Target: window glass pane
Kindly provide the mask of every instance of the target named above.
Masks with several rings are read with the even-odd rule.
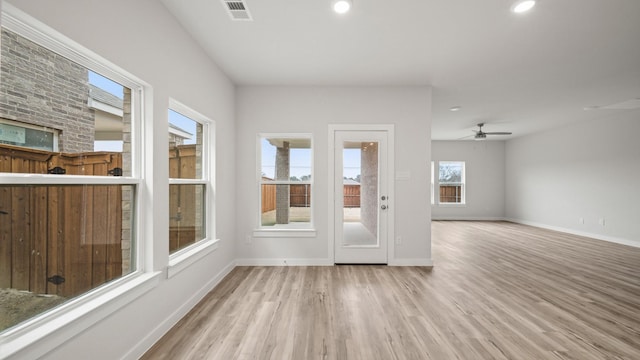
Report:
[[[108,282],[128,274],[135,270],[132,242],[135,232],[132,212],[135,187],[128,185],[0,185],[0,300],[0,331],[4,330]]]
[[[261,172],[261,200],[260,225],[264,227],[297,227],[295,226],[308,227],[311,223],[311,196],[312,160],[311,137],[292,138],[275,136],[271,137],[266,136],[260,139],[261,153],[261,163],[259,168]],[[291,181],[300,182],[300,184],[286,184]]]
[[[305,182],[311,180],[311,142],[310,138],[261,138],[261,173],[263,181],[301,181]]]
[[[22,151],[31,158],[43,159],[49,156],[48,164],[28,167],[0,165],[2,172],[27,173],[47,173],[83,175],[106,175],[131,176],[131,90],[8,30],[3,28],[0,59],[0,153],[6,154],[13,151]],[[113,146],[106,146],[110,141]]]
[[[460,162],[439,162],[439,183],[458,183],[462,182],[462,178],[463,164]]]
[[[202,147],[203,143],[203,125],[200,123],[173,110],[169,110],[169,158],[170,178],[193,179],[203,179]]]
[[[435,201],[434,196],[434,163],[435,162],[431,161],[431,185],[430,192],[431,204],[433,205]]]
[[[281,185],[275,184],[261,184],[261,226],[274,226],[290,224],[294,223],[299,224],[309,224],[311,220],[311,184],[305,184]]]
[[[464,162],[442,161],[439,164],[439,203],[464,203]]]
[[[169,210],[170,214],[170,253],[173,253],[181,249],[205,238],[205,184],[170,184]]]

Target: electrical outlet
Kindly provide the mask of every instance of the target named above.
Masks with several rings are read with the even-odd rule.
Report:
[[[585,222],[583,217],[581,217],[578,219],[578,223],[580,224],[584,224],[584,222]]]
[[[251,235],[246,235],[245,240],[245,244],[247,245],[251,245],[252,243],[252,239]]]
[[[401,236],[397,236],[396,239],[396,245],[400,245],[402,244],[402,240]]]
[[[598,224],[604,227],[605,225],[605,220],[604,218],[599,218],[598,223]]]

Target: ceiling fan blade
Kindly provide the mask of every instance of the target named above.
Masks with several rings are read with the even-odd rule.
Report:
[[[512,135],[512,132],[483,132],[487,135]]]
[[[457,140],[464,140],[472,138],[476,136],[477,135],[470,135],[466,136],[456,139]]]

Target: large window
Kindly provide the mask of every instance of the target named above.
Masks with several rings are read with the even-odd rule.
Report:
[[[439,161],[439,204],[465,204],[465,162],[461,161]]]
[[[312,193],[312,143],[310,135],[263,135],[259,137],[260,163],[258,167],[260,192],[260,205],[259,224],[261,228],[310,228],[312,223],[311,215]]]
[[[172,100],[168,116],[169,120],[169,189],[170,193],[169,200],[169,249],[172,254],[179,251],[208,237],[208,232],[207,215],[210,210],[208,198],[211,191],[210,182],[210,168],[207,161],[210,157],[211,149],[209,142],[209,128],[211,124],[209,120],[196,112],[177,102]]]
[[[138,217],[135,210],[141,205],[141,134],[140,130],[141,86],[100,62],[94,61],[35,31],[27,31],[29,40],[19,34],[20,25],[10,21],[10,27],[2,27],[0,79],[0,211],[0,336],[4,336],[21,323],[139,270]],[[104,149],[95,152],[97,140],[116,140],[122,145],[116,150]],[[106,82],[113,83],[115,87],[105,87]]]

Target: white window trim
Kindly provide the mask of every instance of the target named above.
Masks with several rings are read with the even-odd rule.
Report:
[[[260,238],[289,238],[316,237],[317,234],[314,223],[315,219],[315,187],[313,184],[315,176],[314,160],[315,156],[313,133],[258,133],[256,139],[256,181],[258,190],[256,222],[257,226],[252,233],[253,237]],[[263,138],[270,138],[293,139],[307,138],[310,140],[311,158],[311,181],[262,181],[262,150],[261,142]],[[307,184],[311,186],[310,220],[309,224],[288,224],[277,227],[265,227],[261,225],[261,210],[262,188],[262,184],[271,184],[302,185]]]
[[[68,184],[130,184],[136,186],[135,211],[136,230],[134,235],[137,250],[131,263],[137,266],[132,273],[76,297],[60,306],[39,315],[0,334],[0,359],[14,355],[26,358],[38,358],[49,352],[148,291],[158,284],[161,272],[154,272],[151,253],[153,249],[153,233],[152,210],[147,206],[146,191],[153,178],[153,161],[145,161],[141,150],[152,153],[152,142],[144,139],[153,139],[152,121],[143,121],[146,115],[151,119],[153,92],[150,85],[20,10],[6,2],[2,4],[1,23],[3,27],[83,66],[90,70],[104,75],[132,90],[132,175],[127,177],[77,176],[68,175],[62,176],[38,174],[1,174],[0,179],[1,184],[45,184],[49,185]]]
[[[431,177],[430,188],[430,192],[431,202],[430,200],[431,205],[435,205],[435,162],[433,161],[432,160],[430,164],[431,168]]]
[[[466,161],[462,160],[444,160],[440,161],[437,161],[435,166],[439,169],[441,163],[462,163],[462,172],[461,176],[462,178],[460,183],[462,192],[461,197],[461,202],[457,203],[453,202],[440,202],[440,187],[443,183],[440,183],[439,178],[434,176],[435,180],[437,180],[437,186],[433,186],[438,188],[437,196],[433,195],[436,199],[436,204],[440,207],[466,207]],[[459,183],[444,183],[445,186]]]
[[[13,355],[23,358],[40,358],[66,341],[74,337],[111,314],[157,286],[162,272],[149,272],[141,274],[133,273],[106,285],[95,289],[77,298],[71,300],[52,310],[41,314],[28,320],[23,324],[9,330],[0,337],[0,359]],[[58,331],[71,324],[74,331]],[[38,347],[31,347],[33,343],[38,343]]]
[[[187,179],[169,178],[169,184],[182,184],[205,185],[205,238],[199,240],[187,247],[169,255],[169,259],[167,277],[170,278],[174,276],[198,261],[208,254],[217,249],[219,240],[215,236],[215,198],[214,194],[215,188],[215,121],[172,98],[169,98],[169,109],[179,113],[184,116],[197,122],[202,125],[202,150],[202,179]]]

